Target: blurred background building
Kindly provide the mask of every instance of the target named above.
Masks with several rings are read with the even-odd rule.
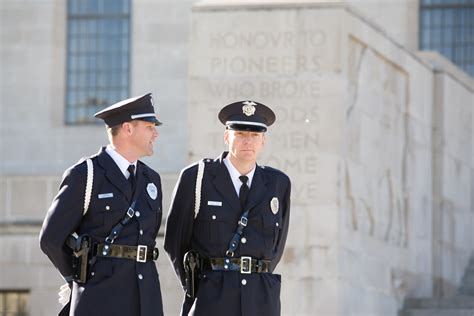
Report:
[[[107,141],[104,126],[91,114],[119,100],[152,91],[158,116],[163,123],[154,156],[144,160],[162,175],[165,209],[180,169],[198,158],[215,156],[223,150],[222,129],[215,116],[220,106],[239,99],[256,99],[273,107],[277,114],[277,123],[269,133],[269,145],[261,161],[286,171],[293,181],[291,226],[287,249],[278,270],[283,274],[282,299],[284,315],[431,315],[435,313],[468,313],[474,311],[474,261],[468,262],[474,248],[474,0],[349,0],[345,1],[233,0],[0,0],[0,247],[0,315],[54,315],[59,309],[56,294],[63,280],[38,247],[38,233],[45,214],[59,186],[63,171],[82,157],[96,153]],[[162,254],[158,262],[166,315],[178,314],[182,294],[162,248],[163,226],[157,241]]]

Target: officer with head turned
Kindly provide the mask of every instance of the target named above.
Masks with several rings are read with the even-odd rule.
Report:
[[[73,290],[70,300],[59,315],[82,315],[86,316],[125,315],[129,316],[148,315],[163,315],[160,285],[154,260],[158,258],[158,250],[155,246],[155,240],[161,223],[162,213],[162,195],[160,175],[138,159],[153,154],[153,144],[159,135],[155,127],[161,124],[156,117],[151,93],[119,102],[95,114],[99,118],[105,122],[110,143],[96,154],[80,161],[65,171],[59,190],[46,215],[40,235],[40,244],[41,248]],[[87,266],[72,263],[74,258],[87,258]],[[77,234],[76,244],[71,246],[69,242],[72,234]],[[92,182],[91,193],[86,193],[87,181]],[[90,198],[89,206],[85,207],[86,195]]]
[[[280,315],[280,297],[281,277],[273,272],[283,253],[289,226],[291,184],[287,175],[276,169],[256,164],[257,156],[264,146],[267,128],[276,120],[272,110],[263,104],[253,101],[242,101],[227,105],[218,113],[219,120],[225,125],[224,140],[229,149],[213,160],[205,159],[182,170],[174,192],[166,226],[164,246],[185,291],[181,315],[266,315]]]

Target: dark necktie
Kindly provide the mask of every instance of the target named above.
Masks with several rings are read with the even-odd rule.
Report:
[[[239,179],[240,179],[242,183],[239,193],[239,197],[242,210],[244,209],[249,191],[249,188],[247,184],[248,180],[248,177],[246,176],[240,176]]]
[[[135,167],[132,163],[132,165],[128,165],[130,166],[126,169],[129,171],[130,175],[128,179],[129,182],[131,186],[133,192],[135,188]]]

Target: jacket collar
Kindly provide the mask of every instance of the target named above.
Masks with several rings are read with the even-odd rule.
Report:
[[[102,147],[97,155],[98,165],[103,168],[105,172],[105,177],[120,191],[121,191],[129,202],[132,200],[132,190],[128,181],[112,158],[109,156],[105,150],[105,147]],[[135,199],[141,188],[143,188],[144,183],[148,177],[146,169],[140,161],[137,161],[136,169],[136,188],[135,193],[133,197]]]
[[[224,163],[223,159],[227,156],[228,152],[223,152],[220,156],[215,159],[211,173],[213,177],[212,182],[215,188],[221,195],[231,206],[236,211],[240,214],[242,212],[239,199],[234,187],[229,173]],[[252,208],[264,199],[267,188],[267,180],[261,167],[257,165],[250,189],[245,208],[250,209]]]

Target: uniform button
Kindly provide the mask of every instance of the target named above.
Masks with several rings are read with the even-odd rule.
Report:
[[[108,204],[105,208],[106,210],[110,210],[110,206]]]
[[[143,230],[141,228],[139,232],[141,236],[142,234],[143,236]]]
[[[216,215],[212,215],[212,219],[215,220],[216,219]]]
[[[246,285],[247,283],[246,279],[242,279],[241,283],[242,285]]]
[[[244,245],[246,242],[246,238],[244,237],[242,237],[241,241]]]
[[[141,281],[143,279],[143,275],[142,274],[138,274],[138,277]]]
[[[140,217],[140,212],[138,211],[136,211],[135,214],[136,217]]]
[[[280,226],[279,225],[278,221],[277,223],[276,221],[276,227]]]
[[[94,276],[95,274],[95,272],[91,272],[91,276]]]

